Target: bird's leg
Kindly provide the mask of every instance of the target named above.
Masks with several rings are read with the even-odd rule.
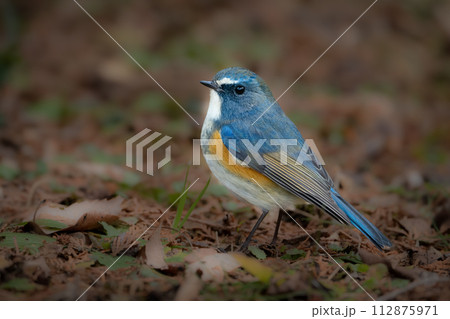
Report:
[[[252,229],[250,233],[244,242],[241,246],[239,250],[240,251],[242,252],[246,250],[247,249],[254,234],[257,229],[266,216],[268,214],[269,210],[263,210],[262,214],[257,221]]]
[[[276,223],[276,227],[274,233],[273,238],[270,244],[270,246],[274,246],[276,243],[278,233],[281,222],[282,220],[283,212],[280,208],[278,216],[278,218]]]

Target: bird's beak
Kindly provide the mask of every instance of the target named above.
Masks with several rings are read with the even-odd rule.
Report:
[[[221,87],[214,81],[200,81],[201,84],[205,85],[205,86],[214,90],[218,92],[218,91],[222,91]]]

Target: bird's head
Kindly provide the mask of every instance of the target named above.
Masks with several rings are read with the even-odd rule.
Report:
[[[275,101],[270,90],[261,78],[256,74],[244,68],[238,67],[233,67],[219,71],[214,77],[212,81],[201,81],[201,83],[211,89],[211,94],[210,111],[214,114],[216,118],[219,116],[223,119],[232,119],[238,116],[247,115],[258,115]]]

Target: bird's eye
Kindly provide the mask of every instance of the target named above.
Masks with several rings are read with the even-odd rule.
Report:
[[[239,95],[242,95],[244,93],[245,89],[245,87],[241,85],[239,85],[235,87],[235,93]]]

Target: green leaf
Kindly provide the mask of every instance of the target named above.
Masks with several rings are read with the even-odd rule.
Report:
[[[344,249],[343,247],[337,244],[331,244],[327,246],[329,247],[328,248],[331,250],[338,252],[343,251]]]
[[[41,228],[56,230],[58,230],[63,229],[68,227],[68,225],[58,221],[47,219],[37,219],[36,222]]]
[[[32,291],[36,289],[37,289],[37,285],[25,278],[15,278],[1,285],[0,284],[0,288],[4,289],[20,291],[24,292],[28,291]]]
[[[55,242],[54,238],[47,236],[25,233],[4,232],[0,234],[0,238],[5,238],[0,241],[0,247],[15,248],[17,244],[18,250],[23,250],[27,249],[29,251],[34,254],[38,252],[38,249],[44,245],[44,243],[48,243]]]
[[[161,278],[162,276],[162,274],[153,269],[146,265],[142,265],[139,272],[143,277],[152,278]]]
[[[306,254],[304,250],[296,249],[298,248],[294,248],[292,249],[288,249],[286,252],[286,254],[291,255],[304,255]]]
[[[16,168],[11,167],[4,164],[0,164],[0,178],[3,179],[10,181],[17,177],[19,175],[20,171]]]
[[[99,222],[102,226],[106,232],[106,236],[109,237],[116,237],[123,233],[127,231],[127,229],[120,228],[116,228],[110,225],[105,222]]]
[[[355,254],[356,253],[350,252],[352,253],[348,253],[350,254],[340,256],[337,258],[335,258],[341,260],[344,262],[348,262],[356,264],[358,264],[362,263],[361,258],[360,256]]]
[[[290,249],[286,250],[285,255],[284,254],[281,258],[285,260],[295,260],[306,255],[306,251],[295,248],[292,248],[294,249]]]
[[[369,265],[365,264],[357,264],[356,267],[357,265],[356,269],[358,272],[365,273],[369,270]]]
[[[91,259],[97,261],[101,264],[108,267],[112,265],[113,265],[110,269],[110,270],[114,270],[131,267],[131,266],[136,265],[136,261],[135,258],[128,256],[116,257],[99,252],[95,252],[91,254]]]
[[[176,254],[175,255],[164,258],[164,260],[167,264],[174,263],[183,263],[185,259],[185,257],[190,253],[181,251]]]
[[[367,289],[371,290],[375,288],[376,286],[376,280],[374,278],[370,278],[368,279],[362,283],[362,286]]]
[[[248,249],[257,259],[262,260],[266,259],[267,257],[265,252],[259,248],[255,246],[249,246]]]

